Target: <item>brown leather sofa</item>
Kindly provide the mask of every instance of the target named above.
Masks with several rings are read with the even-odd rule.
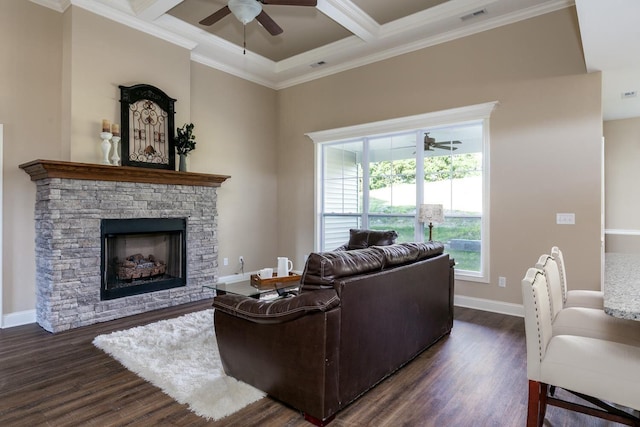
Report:
[[[254,386],[275,398],[303,412],[306,419],[318,425],[324,425],[331,421],[337,412],[450,332],[453,324],[454,262],[445,254],[441,242],[396,244],[341,251],[310,254],[302,276],[299,295],[268,301],[227,294],[214,298],[216,336],[224,369],[227,374]]]

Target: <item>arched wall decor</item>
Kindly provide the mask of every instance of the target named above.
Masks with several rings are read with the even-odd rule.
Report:
[[[130,87],[120,86],[121,94],[121,118],[122,128],[121,133],[122,165],[161,169],[175,170],[174,122],[175,110],[174,106],[176,99],[171,98],[161,90],[153,86],[145,84],[139,84]]]

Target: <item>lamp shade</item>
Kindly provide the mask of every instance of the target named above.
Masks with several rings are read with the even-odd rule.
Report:
[[[260,14],[262,10],[262,6],[258,1],[254,0],[229,0],[228,6],[231,11],[236,18],[245,25],[253,20],[256,16]]]
[[[444,222],[443,204],[424,204],[420,206],[418,217],[419,222],[424,223],[439,223]]]

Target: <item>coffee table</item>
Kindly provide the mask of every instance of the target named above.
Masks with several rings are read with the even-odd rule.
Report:
[[[206,288],[215,289],[218,295],[227,294],[225,293],[240,295],[260,299],[271,299],[289,295],[298,290],[299,285],[299,281],[279,282],[272,287],[257,288],[252,285],[250,280],[240,280],[242,281],[226,282],[220,282],[213,285],[205,285]]]

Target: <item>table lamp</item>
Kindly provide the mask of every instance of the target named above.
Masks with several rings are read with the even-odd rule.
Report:
[[[444,222],[443,204],[424,204],[420,206],[418,217],[418,221],[422,223],[429,223],[429,241],[432,242],[432,235],[433,223],[439,223]]]

